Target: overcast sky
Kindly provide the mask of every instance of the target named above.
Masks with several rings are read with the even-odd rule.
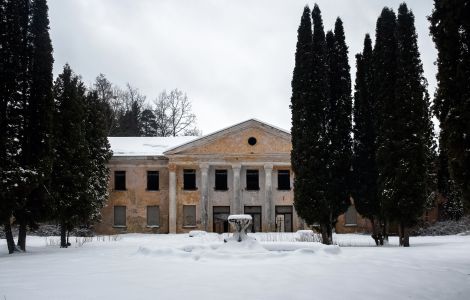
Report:
[[[185,91],[192,102],[198,126],[205,134],[251,118],[256,118],[288,130],[291,126],[290,100],[291,84],[298,27],[303,8],[307,4],[313,7],[314,2],[302,0],[91,0],[49,0],[51,31],[55,57],[54,72],[56,76],[67,61],[74,71],[82,76],[85,83],[91,84],[99,73],[105,74],[110,81],[123,88],[127,82],[139,89],[151,102],[163,90],[177,88]],[[384,6],[392,7],[396,12],[401,1],[385,0],[317,0],[322,13],[325,30],[332,29],[336,18],[341,17],[344,24],[353,79],[355,74],[355,53],[362,52],[364,33],[370,33],[374,41],[376,20]],[[412,0],[407,3],[415,14],[419,48],[430,93],[434,94],[436,68],[434,64],[437,54],[428,30],[429,24],[426,18],[432,11],[433,0]]]

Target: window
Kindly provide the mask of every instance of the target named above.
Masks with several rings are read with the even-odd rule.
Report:
[[[114,206],[114,226],[121,227],[125,227],[126,225],[126,206]]]
[[[147,190],[152,191],[158,191],[159,189],[159,172],[157,171],[147,171]]]
[[[259,190],[259,171],[257,170],[247,170],[246,173],[246,190]]]
[[[114,172],[115,178],[114,176],[115,182],[115,190],[126,190],[126,172],[124,171],[116,171]]]
[[[350,205],[345,214],[345,225],[348,226],[356,226],[357,224],[357,212],[354,206],[352,205]]]
[[[184,175],[183,182],[184,180],[183,186],[184,184],[184,190],[196,190],[196,171],[193,169],[184,169]]]
[[[194,205],[184,205],[183,208],[183,218],[184,218],[183,222],[183,226],[188,227],[195,227],[196,225],[196,206]]]
[[[159,206],[147,206],[147,226],[159,226],[160,224],[160,215]]]
[[[288,170],[278,170],[278,190],[289,190],[291,189],[290,184],[290,171]]]
[[[215,190],[225,191],[228,190],[227,181],[227,170],[215,170]]]
[[[214,206],[213,209],[213,231],[217,233],[220,233],[229,232],[229,228],[228,217],[230,214],[230,206]]]

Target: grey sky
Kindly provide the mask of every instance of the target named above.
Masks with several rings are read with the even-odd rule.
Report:
[[[112,83],[123,87],[128,82],[152,100],[164,89],[170,90],[176,87],[186,92],[192,101],[198,124],[205,134],[250,118],[256,118],[290,131],[290,109],[291,83],[298,26],[304,5],[313,6],[314,2],[303,0],[93,0],[49,0],[51,31],[55,57],[54,72],[59,73],[66,62],[70,63],[74,71],[81,75],[86,83],[91,84],[99,73],[104,73]],[[341,17],[344,23],[353,78],[355,71],[355,54],[362,51],[364,33],[370,33],[374,41],[376,19],[384,6],[392,7],[396,12],[401,1],[385,0],[318,0],[326,30],[332,29],[337,16]],[[425,17],[432,12],[433,0],[411,0],[407,4],[414,12],[423,64],[431,95],[434,93],[436,68],[434,64],[437,54],[428,30],[429,24]]]

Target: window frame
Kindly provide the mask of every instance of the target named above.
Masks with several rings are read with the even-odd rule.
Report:
[[[278,179],[277,185],[278,185],[277,189],[281,191],[289,191],[292,189],[291,185],[290,174],[290,170],[282,170],[282,169],[277,171],[277,181]],[[282,188],[280,182],[283,182],[279,179],[284,176],[287,176],[287,186],[282,186]]]
[[[159,181],[160,176],[159,175],[160,172],[156,170],[147,170],[147,191],[158,191],[160,190]],[[156,188],[150,188],[150,178],[151,176],[155,176],[156,177],[156,181],[155,182]]]
[[[124,170],[115,170],[114,173],[114,190],[117,191],[125,191],[127,190],[126,181],[126,171]],[[117,186],[121,184],[123,184],[123,186]],[[120,180],[122,180],[121,178],[123,178],[123,181]],[[118,180],[119,177],[120,179]]]
[[[183,169],[183,190],[188,191],[194,191],[198,189],[196,179],[197,179],[196,174],[196,170],[194,169]],[[187,176],[191,176],[190,175],[194,176],[193,182],[194,184],[193,186],[187,186],[187,184],[189,185],[189,182]]]
[[[226,169],[216,169],[214,172],[214,185],[215,183],[214,190],[217,191],[227,191],[229,190],[228,185],[228,170]],[[218,176],[223,176],[222,173],[225,173],[225,179],[224,183],[220,186],[218,184],[219,180],[223,180]]]
[[[246,183],[246,188],[244,188],[248,191],[258,191],[260,190],[260,186],[259,181],[260,181],[259,174],[260,173],[258,169],[248,169],[247,168],[245,177]],[[257,178],[256,183],[257,183],[255,188],[255,186],[251,186],[251,182],[253,182],[247,178],[249,178],[249,176],[254,177],[254,174],[258,175],[255,177]]]
[[[196,213],[197,215],[196,209],[196,205],[183,205],[183,227],[186,228],[193,228],[197,227],[197,218]],[[186,216],[187,209],[191,209],[189,208],[194,209],[194,223],[186,223],[187,219],[187,214]]]
[[[124,205],[117,205],[113,206],[113,227],[118,228],[123,228],[127,227],[127,207]],[[123,208],[124,210],[124,223],[122,224],[117,224],[116,221],[117,208]]]
[[[147,208],[147,227],[152,228],[159,228],[160,226],[160,207],[157,205],[148,205]],[[149,221],[149,208],[155,208],[156,210],[156,224],[150,224]]]

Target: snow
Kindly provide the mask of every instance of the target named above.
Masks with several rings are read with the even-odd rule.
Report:
[[[201,138],[197,136],[178,136],[176,137],[107,137],[111,146],[111,150],[113,151],[113,156],[162,156],[164,151],[189,142]]]
[[[252,220],[252,216],[250,215],[244,214],[240,214],[238,215],[229,215],[228,219],[229,221],[232,220]]]
[[[386,299],[467,299],[470,292],[470,236],[453,236],[411,237],[411,248],[399,248],[397,237],[392,237],[388,246],[378,247],[370,246],[373,242],[369,236],[353,234],[335,235],[333,240],[340,245],[327,246],[312,242],[296,242],[297,233],[262,233],[251,235],[257,239],[245,242],[223,243],[226,235],[208,234],[191,237],[186,234],[130,234],[114,236],[71,238],[72,246],[66,250],[58,248],[59,237],[44,237],[28,236],[28,252],[11,255],[6,254],[6,243],[4,239],[0,239],[0,299],[201,299]]]

